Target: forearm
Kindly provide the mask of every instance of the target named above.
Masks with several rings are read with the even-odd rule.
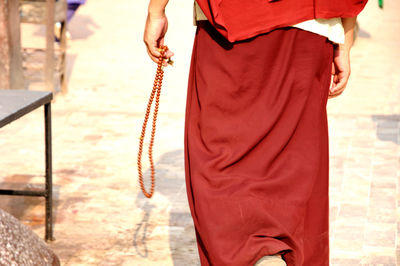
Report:
[[[356,23],[356,17],[350,18],[341,18],[344,29],[345,36],[345,40],[344,44],[335,45],[333,63],[332,73],[333,77],[331,86],[329,94],[329,98],[335,97],[341,94],[345,88],[347,84],[351,72],[350,63],[350,50],[353,44],[354,40],[354,30]]]
[[[354,41],[354,31],[356,23],[357,17],[353,17],[349,18],[341,18],[344,29],[345,35],[345,43],[340,45],[339,44],[340,49],[347,50],[345,51],[350,51]]]
[[[154,62],[158,63],[161,55],[159,48],[164,45],[164,40],[168,27],[168,20],[165,14],[165,10],[168,0],[150,0],[148,8],[148,16],[147,16],[143,39],[146,45],[147,51],[150,57]],[[168,49],[167,50],[164,55],[165,59],[169,59],[173,56],[173,52]],[[164,66],[168,65],[166,60],[164,62]]]
[[[150,0],[150,2],[148,8],[148,12],[150,16],[155,17],[163,16],[165,12],[165,8],[168,3],[168,0]]]

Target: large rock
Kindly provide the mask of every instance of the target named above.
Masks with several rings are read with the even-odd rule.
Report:
[[[52,250],[48,247],[44,241],[37,236],[34,232],[24,225],[14,217],[0,209],[0,265],[37,266],[45,266],[49,265],[56,266],[60,265],[59,260]]]

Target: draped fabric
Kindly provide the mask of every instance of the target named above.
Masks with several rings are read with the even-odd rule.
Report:
[[[328,188],[328,134],[326,106],[330,82],[333,46],[325,37],[295,28],[278,29],[249,40],[233,43],[228,42],[208,21],[199,22],[194,43],[188,90],[185,126],[185,163],[187,194],[196,232],[196,238],[202,266],[253,266],[262,256],[281,253],[289,266],[328,266],[329,259]]]
[[[321,18],[354,17],[359,14],[366,4],[368,0],[271,0],[196,0],[208,19],[219,32],[227,39],[232,42],[253,37],[259,34],[268,32],[274,29],[293,25],[310,19]]]

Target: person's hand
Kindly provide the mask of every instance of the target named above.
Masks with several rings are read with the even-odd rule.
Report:
[[[346,49],[340,46],[335,46],[332,67],[332,81],[330,89],[328,98],[332,98],[338,96],[343,92],[346,87],[351,71],[350,66],[350,60],[349,49]]]
[[[157,14],[149,14],[147,18],[146,23],[144,34],[144,41],[146,45],[147,52],[152,60],[157,63],[160,56],[159,46],[164,45],[164,37],[167,31],[168,27],[168,21],[165,13]],[[164,55],[165,59],[169,59],[174,54],[168,49]],[[164,66],[168,64],[164,59]]]

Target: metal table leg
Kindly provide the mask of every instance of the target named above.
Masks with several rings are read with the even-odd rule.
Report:
[[[50,241],[55,240],[53,236],[53,217],[52,212],[53,208],[52,203],[52,145],[51,122],[51,103],[49,103],[44,105],[45,127],[45,166],[46,186],[45,190],[46,210],[45,235],[45,239]]]

